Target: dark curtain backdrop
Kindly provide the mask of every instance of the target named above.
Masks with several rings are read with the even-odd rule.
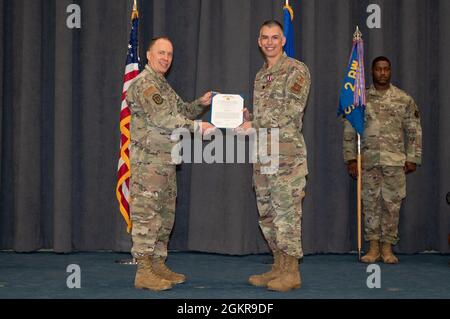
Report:
[[[131,243],[115,197],[116,174],[119,142],[119,117],[122,80],[130,26],[132,0],[0,0],[0,139],[0,248],[23,252],[46,249],[62,252],[100,250],[129,251]],[[347,175],[342,158],[342,122],[335,116],[339,92],[350,52],[353,30],[359,24],[365,41],[366,79],[370,83],[370,62],[377,55],[387,55],[393,62],[393,82],[414,97],[421,111],[423,130],[423,166],[407,180],[408,196],[401,211],[399,251],[407,253],[426,251],[450,252],[446,237],[450,230],[450,208],[445,202],[445,195],[450,189],[450,64],[450,0],[298,0],[293,2],[296,56],[310,66],[312,86],[304,123],[304,132],[308,149],[309,172],[303,218],[303,241],[305,253],[342,253],[356,250],[356,215],[355,184]],[[153,36],[168,35],[174,40],[175,58],[168,80],[184,100],[191,100],[208,90],[242,94],[251,108],[253,78],[263,62],[256,43],[260,24],[267,19],[281,19],[284,0],[148,0],[139,2],[141,56],[144,61],[146,44]],[[183,164],[178,170],[178,201],[176,223],[170,244],[171,250],[188,250],[232,254],[264,253],[268,251],[257,224],[257,210],[251,182],[251,166],[247,164]],[[80,4],[82,11],[82,28],[71,30],[66,27],[66,7],[72,3]],[[368,29],[366,8],[373,2],[382,7],[382,29]]]

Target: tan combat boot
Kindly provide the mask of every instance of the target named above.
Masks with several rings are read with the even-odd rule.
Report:
[[[135,278],[135,287],[139,289],[148,289],[156,291],[160,291],[165,290],[172,288],[172,284],[168,281],[160,277],[153,272],[152,268],[151,259],[148,257],[144,258],[137,258],[137,270]]]
[[[389,264],[396,264],[399,262],[398,258],[394,255],[392,251],[392,247],[390,243],[382,243],[381,252],[381,257],[384,263]]]
[[[371,240],[370,243],[369,249],[366,255],[365,255],[361,258],[361,262],[366,263],[375,263],[375,262],[380,260],[380,249],[379,242],[376,240]]]
[[[281,273],[278,277],[273,280],[269,282],[267,286],[269,290],[279,291],[282,292],[286,292],[292,289],[296,289],[301,287],[301,279],[299,269],[298,258],[283,253],[283,257],[284,261]]]
[[[165,262],[166,258],[164,257],[160,257],[156,258],[153,258],[153,271],[159,276],[166,280],[171,282],[173,284],[178,284],[182,283],[186,281],[186,276],[182,274],[176,273],[172,271],[166,266]]]
[[[249,277],[249,283],[252,285],[259,287],[263,287],[267,286],[268,282],[269,282],[279,276],[282,268],[283,260],[283,256],[281,252],[279,251],[274,251],[273,254],[274,262],[270,271],[259,275],[253,275]]]

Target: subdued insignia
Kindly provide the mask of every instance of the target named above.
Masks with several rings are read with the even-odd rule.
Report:
[[[161,105],[162,104],[164,100],[163,99],[159,93],[157,93],[153,95],[152,98],[154,102],[158,105]]]
[[[300,93],[302,87],[304,83],[304,78],[301,76],[299,76],[294,84],[291,88],[291,90],[292,92],[297,94]]]
[[[416,118],[419,118],[419,112],[416,110],[414,114]]]
[[[151,86],[144,91],[144,96],[147,97],[154,93],[158,91],[155,86]]]
[[[293,86],[292,85],[291,90],[292,92],[297,94],[300,93],[301,89],[301,85],[297,82],[295,82]]]

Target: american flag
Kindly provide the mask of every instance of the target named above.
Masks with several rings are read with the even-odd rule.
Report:
[[[127,224],[127,231],[130,232],[132,227],[130,215],[129,201],[130,197],[129,184],[131,172],[130,169],[129,148],[130,144],[130,128],[131,114],[129,106],[127,105],[126,98],[127,91],[134,78],[139,74],[138,38],[138,13],[136,1],[135,1],[132,14],[132,26],[128,48],[123,88],[120,118],[120,130],[121,134],[120,143],[120,153],[118,167],[118,180],[116,188],[116,194],[119,204],[120,211]]]

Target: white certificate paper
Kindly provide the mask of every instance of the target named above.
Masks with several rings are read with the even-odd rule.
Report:
[[[211,119],[211,123],[218,128],[230,128],[230,129],[239,127],[243,122],[243,117],[244,99],[239,95],[216,94],[212,99]]]

